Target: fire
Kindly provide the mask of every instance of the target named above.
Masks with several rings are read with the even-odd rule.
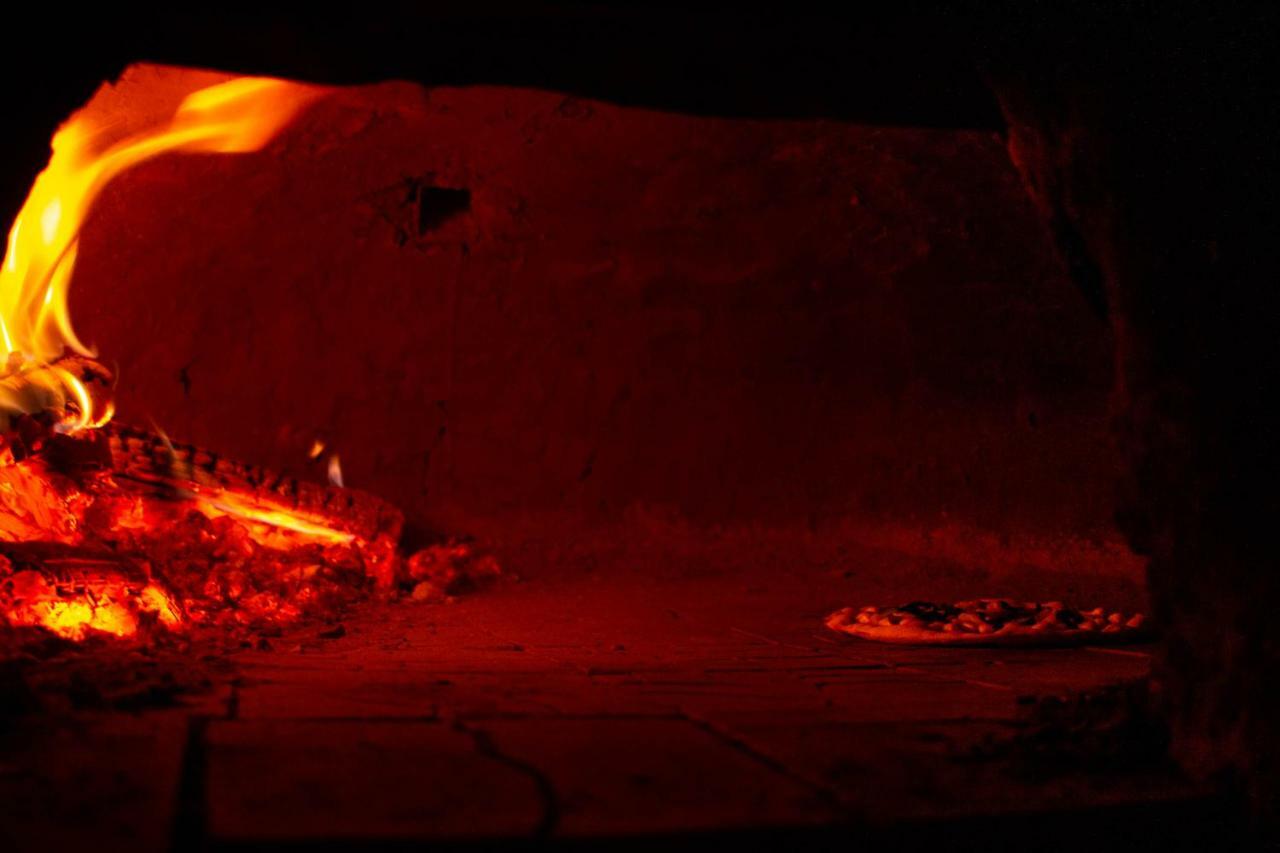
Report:
[[[112,423],[112,377],[75,333],[68,312],[68,297],[82,226],[96,198],[113,177],[144,160],[173,151],[242,152],[260,148],[306,104],[328,90],[271,79],[241,78],[192,92],[168,118],[126,135],[116,123],[78,112],[54,135],[52,160],[38,178],[11,229],[0,272],[0,643],[24,643],[47,632],[75,641],[100,637],[149,639],[158,629],[257,631],[329,614],[369,593],[388,595],[411,591],[415,599],[440,599],[499,572],[496,563],[459,544],[433,548],[405,560],[399,550],[404,516],[372,496],[344,491],[340,458],[317,439],[308,453],[313,462],[326,457],[329,488],[225,461],[197,448],[177,447],[158,429],[146,433]]]
[[[172,151],[238,153],[260,149],[324,89],[274,79],[245,77],[201,89],[188,95],[168,120],[122,139],[111,139],[111,123],[91,119],[84,111],[74,114],[53,136],[51,162],[37,178],[10,231],[0,275],[0,433],[16,415],[48,411],[61,415],[60,430],[71,432],[103,426],[113,414],[105,405],[99,412],[83,382],[56,362],[67,350],[91,358],[94,353],[75,333],[69,316],[68,297],[82,225],[97,196],[115,176],[144,161]]]
[[[268,78],[237,78],[191,92],[170,115],[142,129],[123,134],[114,119],[93,116],[85,109],[74,114],[54,133],[51,160],[37,178],[9,233],[0,270],[0,448],[14,438],[15,419],[25,415],[50,415],[41,422],[55,433],[76,433],[104,426],[115,413],[111,400],[98,400],[86,382],[111,383],[71,324],[68,299],[83,223],[101,192],[113,178],[137,164],[169,152],[237,153],[259,150],[325,89]],[[0,557],[0,593],[11,604],[0,620],[14,626],[39,626],[76,641],[94,633],[126,638],[137,633],[143,620],[171,628],[184,622],[183,610],[163,585],[147,577],[100,567],[60,574],[23,569]],[[180,497],[208,517],[233,516],[276,545],[285,531],[306,540],[349,545],[354,537],[305,517],[231,493],[192,484],[192,491]],[[48,505],[61,499],[61,489],[41,488],[26,494],[13,493],[14,522],[0,530],[0,542],[26,530],[17,540],[78,542],[83,519],[50,529]],[[37,464],[25,479],[10,477],[13,482],[39,483],[43,469]],[[133,516],[121,513],[118,530],[132,530]]]

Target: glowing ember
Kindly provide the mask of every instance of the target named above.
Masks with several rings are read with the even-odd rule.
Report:
[[[151,619],[166,627],[175,627],[183,621],[179,609],[168,593],[153,582],[137,578],[119,570],[100,566],[60,573],[61,577],[50,578],[44,573],[30,569],[14,571],[8,559],[0,557],[0,576],[3,580],[3,596],[7,603],[5,618],[10,625],[17,627],[41,627],[67,639],[84,640],[92,631],[121,638],[132,636],[138,629],[140,619]]]

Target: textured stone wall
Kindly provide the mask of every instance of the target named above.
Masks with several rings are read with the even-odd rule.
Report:
[[[348,482],[397,502],[421,522],[545,511],[588,520],[616,518],[638,507],[703,523],[760,521],[817,525],[885,519],[912,531],[959,528],[985,532],[994,543],[1026,535],[1109,541],[1111,468],[1106,427],[1111,348],[1106,325],[1069,282],[998,138],[990,133],[864,127],[831,122],[722,120],[620,108],[546,92],[497,88],[433,89],[392,83],[341,91],[312,109],[263,153],[233,157],[176,155],[144,165],[107,189],[86,228],[72,298],[79,329],[120,367],[120,416],[254,462],[306,471],[305,451],[318,435],[341,455]],[[202,77],[140,66],[92,103],[135,120],[172,104]]]

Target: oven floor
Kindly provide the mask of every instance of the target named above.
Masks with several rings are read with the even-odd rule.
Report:
[[[642,566],[592,567],[499,586],[446,605],[368,605],[343,622],[344,636],[321,640],[315,628],[234,656],[238,675],[191,705],[175,709],[16,718],[5,732],[0,794],[10,848],[121,850],[403,846],[443,841],[611,840],[618,845],[776,836],[843,846],[858,838],[893,847],[945,841],[957,832],[1029,831],[1075,845],[1082,831],[1113,840],[1147,841],[1209,808],[1195,790],[1162,769],[1024,762],[1018,753],[991,749],[1020,733],[1021,697],[1089,688],[1143,677],[1151,664],[1148,649],[942,650],[878,646],[840,637],[822,627],[821,616],[834,607],[919,593],[834,572],[801,578],[786,570],[652,572]],[[962,576],[936,581],[947,594],[963,595]]]

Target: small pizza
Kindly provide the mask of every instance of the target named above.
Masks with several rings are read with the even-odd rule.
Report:
[[[1065,606],[1060,602],[1021,602],[1000,598],[984,598],[950,604],[917,601],[897,607],[844,608],[831,614],[826,621],[828,627],[853,636],[880,642],[923,645],[1002,646],[1089,645],[1137,642],[1150,638],[1144,615],[1109,612],[1100,607],[1085,611]]]

